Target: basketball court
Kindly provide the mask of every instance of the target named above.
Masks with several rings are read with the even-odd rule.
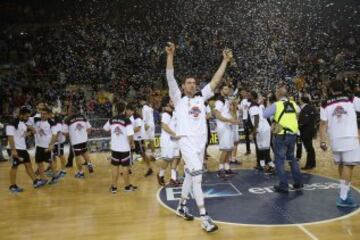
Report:
[[[0,232],[1,239],[162,239],[360,239],[360,209],[339,209],[334,205],[338,192],[337,169],[333,164],[330,152],[324,153],[317,149],[317,169],[304,172],[305,189],[301,192],[290,192],[287,196],[272,192],[272,187],[276,181],[276,176],[267,176],[252,169],[254,162],[254,154],[247,156],[240,155],[244,163],[236,168],[239,173],[226,181],[220,179],[212,172],[205,174],[203,187],[209,212],[220,226],[219,232],[208,234],[201,229],[199,221],[187,222],[175,215],[173,210],[176,206],[179,188],[159,188],[155,175],[146,178],[142,176],[146,170],[144,164],[137,162],[133,168],[133,177],[135,185],[139,187],[138,191],[129,193],[121,191],[114,195],[109,192],[111,177],[111,171],[107,153],[95,153],[91,155],[96,166],[94,175],[87,174],[85,180],[74,179],[74,170],[68,170],[68,175],[55,185],[49,185],[37,190],[33,189],[23,167],[19,167],[18,184],[26,190],[22,193],[16,194],[8,192],[8,177],[9,163],[0,164],[0,199],[1,203]],[[359,169],[355,169],[352,193],[355,200],[360,201],[360,184]],[[216,161],[218,154],[217,145],[209,146],[209,152],[212,158],[209,163],[209,170],[217,171]],[[197,210],[192,199],[189,206],[197,215]],[[245,152],[244,145],[240,145],[239,153]],[[123,188],[120,183],[119,190]]]

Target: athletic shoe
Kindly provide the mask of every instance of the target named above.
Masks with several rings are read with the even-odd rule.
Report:
[[[59,173],[59,177],[61,178],[65,176],[67,174],[66,171],[61,170]]]
[[[181,183],[179,181],[172,179],[171,178],[168,184],[169,187],[177,187],[181,186]]]
[[[9,190],[14,193],[22,192],[25,190],[21,188],[16,185],[13,185],[9,187]]]
[[[288,189],[281,188],[280,186],[276,185],[272,188],[274,188],[275,192],[282,193],[288,194],[287,193],[289,192]]]
[[[293,184],[293,188],[291,189],[298,191],[303,190],[301,189],[305,186],[302,184]]]
[[[183,218],[187,221],[190,221],[194,219],[194,217],[191,213],[190,215],[189,209],[185,206],[181,206],[182,205],[178,206],[176,213],[178,217],[179,216]]]
[[[264,171],[263,167],[259,166],[255,166],[257,167],[254,167],[254,170],[260,171]]]
[[[201,225],[203,229],[207,232],[213,232],[219,229],[218,228],[218,227],[208,215],[204,215],[206,216],[201,216],[202,221]]]
[[[336,202],[337,207],[351,208],[355,208],[359,206],[352,198],[351,196],[348,196],[347,199],[344,200],[339,197],[337,201]]]
[[[230,169],[229,170],[225,170],[225,174],[228,175],[235,175],[238,174]]]
[[[88,163],[87,166],[89,173],[93,173],[94,171],[94,165],[92,163]]]
[[[153,174],[153,170],[150,168],[149,168],[144,176],[147,177]]]
[[[161,186],[165,186],[165,183],[164,176],[159,177],[161,176],[158,174],[157,175],[158,184]]]
[[[111,185],[110,190],[113,194],[117,193],[117,187],[112,186]]]
[[[131,185],[126,186],[124,189],[125,192],[131,192],[136,191],[138,187],[134,186],[130,184]]]
[[[47,183],[50,185],[52,185],[58,182],[59,178],[59,176],[54,176],[56,177],[52,177],[50,181]]]
[[[75,178],[85,178],[85,177],[84,173],[77,172],[75,175]]]
[[[220,178],[226,178],[226,174],[224,170],[220,170],[217,172],[217,176]]]
[[[266,175],[271,175],[275,174],[275,169],[269,166],[269,167],[266,168],[264,172]]]
[[[40,179],[36,179],[33,184],[33,187],[36,188],[34,189],[39,188],[43,186],[46,185],[47,181],[45,183],[45,181]]]

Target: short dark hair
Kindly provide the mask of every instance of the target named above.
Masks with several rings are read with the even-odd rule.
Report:
[[[254,99],[258,99],[258,93],[255,91],[251,91],[250,94]]]
[[[42,111],[45,111],[47,113],[52,113],[52,110],[48,107],[47,106],[43,108]]]
[[[332,81],[331,81],[329,86],[330,88],[333,92],[337,92],[341,93],[344,92],[345,88],[344,83],[340,80],[334,80]]]
[[[120,101],[121,102],[117,102],[116,105],[116,109],[118,114],[123,113],[125,111],[126,105],[124,102]]]
[[[126,109],[129,110],[135,111],[136,109],[136,105],[133,103],[129,103],[126,105]]]
[[[302,96],[301,99],[302,102],[308,104],[310,103],[310,98],[307,96]]]
[[[24,106],[22,107],[21,107],[19,111],[19,115],[31,114],[31,113],[30,109]]]

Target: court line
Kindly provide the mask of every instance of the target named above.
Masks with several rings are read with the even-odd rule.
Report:
[[[305,233],[313,240],[319,240],[319,238],[318,238],[303,226],[300,224],[296,226]]]
[[[272,224],[274,225],[250,224],[236,223],[226,222],[214,220],[214,222],[226,225],[234,226],[255,227],[271,228],[274,227],[280,228],[285,227],[298,227],[300,224],[303,228],[305,226],[316,225],[333,222],[338,221],[349,218],[359,213],[360,213],[360,206],[358,209],[349,214],[339,217],[326,220],[319,221],[307,223],[303,223],[299,224],[298,223],[292,224]],[[160,191],[165,187],[161,187],[157,192],[157,196],[156,196],[158,201],[163,207],[176,214],[176,210],[173,209],[168,206],[163,202],[161,201],[160,196]],[[321,175],[317,174],[311,174],[338,181],[340,181],[338,179],[331,177]],[[360,193],[360,191],[357,187],[353,186],[350,187],[354,189]],[[252,170],[250,169],[243,169],[246,170]],[[200,219],[196,217],[195,217],[195,219]]]

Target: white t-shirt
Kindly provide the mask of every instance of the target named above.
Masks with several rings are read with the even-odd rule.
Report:
[[[163,112],[161,115],[161,123],[163,123],[167,125],[172,131],[176,132],[176,118],[175,113],[174,111],[171,115],[167,112]],[[170,147],[174,148],[177,143],[177,141],[172,139],[170,134],[163,129],[162,128],[160,139],[160,147]]]
[[[6,135],[9,136],[13,136],[14,141],[15,145],[15,148],[19,150],[27,150],[25,137],[26,139],[27,126],[24,122],[19,120],[20,119],[15,119],[14,121],[6,126]]]
[[[51,120],[43,120],[39,118],[34,118],[34,124],[33,126],[35,130],[35,145],[38,147],[44,148],[48,148],[51,142],[52,136],[57,134],[58,130],[55,123]]]
[[[61,143],[61,144],[65,142],[66,140],[66,138],[64,134],[63,135],[64,129],[64,124],[60,122],[59,122],[56,124],[57,132],[58,135],[56,143]]]
[[[337,96],[330,99],[323,103],[320,109],[320,119],[327,122],[328,128],[328,132],[333,152],[334,151],[346,151],[353,150],[359,148],[358,131],[356,113],[356,111],[360,112],[360,99],[356,97],[352,99],[346,96]]]
[[[186,96],[182,96],[180,90],[174,77],[174,71],[172,68],[171,70],[167,69],[166,71],[166,75],[169,87],[169,94],[174,104],[177,117],[176,134],[179,136],[198,136],[207,135],[206,114],[206,110],[205,101],[211,98],[214,94],[210,87],[210,84],[208,84],[201,90],[201,94],[196,94],[192,99]]]
[[[154,109],[147,105],[144,105],[142,109],[142,113],[144,124],[149,126],[150,128],[147,130],[149,131],[154,129],[155,127],[154,117],[153,113]]]
[[[247,120],[248,118],[248,113],[250,105],[251,104],[249,100],[248,102],[248,99],[242,99],[241,104],[240,102],[240,107],[242,110],[242,118],[243,120]]]
[[[232,117],[230,110],[230,103],[227,99],[223,101],[221,100],[217,100],[215,103],[215,110],[219,111],[220,113],[224,118],[231,119]],[[219,130],[223,129],[226,125],[231,125],[230,123],[224,122],[218,119],[216,119],[217,127],[218,131]]]
[[[140,127],[140,131],[136,132],[134,132],[134,139],[135,141],[139,141],[144,140],[145,134],[146,134],[145,129],[144,121],[143,120],[140,116],[134,115],[133,118],[134,120],[133,125],[134,129],[138,127]]]
[[[128,137],[134,135],[134,131],[130,119],[120,115],[121,116],[116,116],[109,120],[107,122],[103,127],[105,131],[111,131],[111,149],[112,151],[121,152],[127,152],[131,149]]]
[[[259,117],[259,122],[258,131],[265,131],[270,129],[270,126],[268,122],[263,116],[263,111],[260,106],[256,105],[257,104],[252,104],[249,109],[249,113],[252,125],[255,126],[255,116],[258,115]]]
[[[82,143],[86,143],[88,140],[88,135],[87,130],[91,128],[91,127],[90,123],[86,120],[86,118],[81,115],[73,115],[75,116],[70,116],[65,122],[63,130],[64,130],[64,133],[69,133],[70,141],[72,145],[74,145]]]

